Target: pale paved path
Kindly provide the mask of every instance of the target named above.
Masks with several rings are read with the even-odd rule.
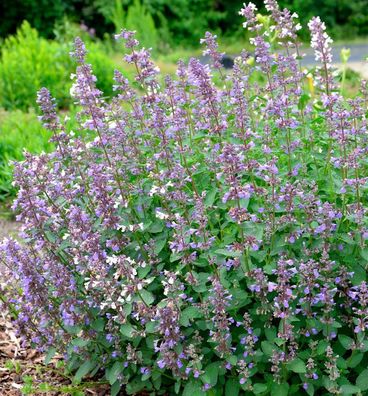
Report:
[[[13,221],[2,219],[0,217],[0,242],[4,237],[13,236],[11,237],[16,237],[20,226],[19,223],[17,223]]]
[[[360,43],[350,43],[334,45],[332,49],[333,61],[336,67],[339,68],[341,67],[340,53],[342,48],[350,48],[351,52],[351,56],[348,62],[348,67],[353,70],[361,74],[363,78],[368,78],[368,62],[365,60],[368,56],[368,41]],[[301,61],[301,64],[306,67],[313,67],[318,63],[316,63],[313,50],[310,48],[303,48],[299,51],[305,55]],[[227,57],[227,67],[231,67],[232,61],[237,55],[234,54],[230,55],[230,53]],[[210,61],[209,56],[202,56],[199,60],[203,63],[209,63]]]
[[[350,43],[335,45],[332,47],[332,51],[333,59],[335,66],[339,68],[342,66],[340,57],[340,53],[343,48],[350,48],[351,54],[348,63],[348,67],[353,70],[361,74],[363,78],[368,78],[368,62],[365,60],[368,56],[368,39],[366,42],[357,44]],[[305,55],[301,62],[303,66],[315,66],[316,64],[313,51],[311,48],[302,49],[302,51]]]

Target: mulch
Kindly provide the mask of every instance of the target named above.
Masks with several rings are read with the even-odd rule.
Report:
[[[57,357],[52,360],[48,366],[44,366],[44,356],[30,348],[23,347],[10,320],[9,315],[5,312],[0,312],[0,396],[22,396],[21,388],[28,382],[32,382],[32,388],[31,395],[55,396],[60,395],[66,396],[68,393],[57,391],[60,387],[71,385],[70,379],[63,375],[62,369],[57,369],[57,364],[61,357]],[[110,394],[108,385],[102,385],[92,389],[83,389],[85,396],[106,396]],[[51,391],[47,391],[37,390],[41,383],[46,383],[55,390]]]

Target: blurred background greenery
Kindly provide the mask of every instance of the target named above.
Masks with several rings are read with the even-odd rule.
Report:
[[[11,160],[22,160],[24,148],[34,153],[50,150],[49,137],[37,120],[36,91],[45,85],[56,98],[59,109],[63,112],[75,111],[69,95],[71,84],[70,75],[76,68],[69,56],[73,39],[77,34],[85,40],[89,51],[88,58],[97,77],[97,85],[108,98],[112,95],[112,77],[114,68],[121,69],[128,79],[133,79],[133,71],[122,62],[122,47],[113,42],[112,35],[123,27],[136,31],[143,46],[152,48],[154,58],[164,75],[174,73],[177,60],[200,54],[199,41],[207,29],[221,37],[221,49],[231,54],[237,54],[247,43],[247,34],[242,27],[242,19],[238,14],[244,0],[0,0],[0,200],[14,196],[14,191],[11,185]],[[344,38],[354,40],[368,36],[368,0],[279,0],[280,5],[298,13],[303,27],[313,15],[318,15],[326,22],[330,34],[337,40]],[[300,33],[301,40],[308,41],[310,36],[304,28]],[[262,0],[253,0],[263,13]],[[69,125],[74,131],[79,126]]]
[[[138,29],[140,26],[145,30],[140,33],[149,41],[156,45],[159,37],[163,42],[162,44],[171,46],[178,45],[194,46],[207,28],[224,36],[231,37],[242,36],[241,19],[237,14],[244,1],[240,0],[2,0],[0,6],[1,23],[0,30],[0,36],[4,37],[15,32],[23,20],[27,20],[34,27],[38,30],[41,36],[48,38],[54,38],[55,24],[59,22],[66,16],[72,21],[79,23],[83,21],[86,25],[95,29],[97,36],[102,37],[106,33],[112,33],[124,25]],[[336,38],[354,37],[368,34],[368,25],[367,0],[279,0],[280,7],[286,7],[298,13],[303,25],[314,15],[319,15],[327,24],[332,35]],[[252,0],[262,12],[262,0]],[[153,31],[156,30],[155,34],[145,35],[149,30]]]

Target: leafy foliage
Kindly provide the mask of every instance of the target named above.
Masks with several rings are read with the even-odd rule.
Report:
[[[313,18],[308,24],[312,38],[311,45],[321,66],[306,75],[300,70],[297,34],[300,27],[293,13],[280,9],[275,0],[264,1],[271,17],[262,17],[252,2],[241,10],[254,47],[254,57],[245,51],[237,59],[229,76],[222,71],[216,37],[207,32],[202,42],[212,67],[192,58],[187,65],[179,61],[176,79],[166,78],[163,87],[158,83],[158,71],[147,49],[141,49],[133,32],[123,30],[116,38],[125,40],[126,62],[137,70],[132,84],[117,70],[114,74],[115,97],[108,102],[96,85],[83,40],[76,38],[72,56],[78,64],[70,94],[78,105],[73,135],[58,115],[50,92],[42,87],[37,96],[44,127],[49,130],[56,148],[51,154],[27,155],[25,161],[15,166],[14,180],[19,192],[14,206],[24,224],[23,243],[7,238],[0,247],[2,261],[19,284],[9,283],[4,289],[19,312],[16,321],[21,335],[50,358],[56,352],[63,353],[77,383],[102,371],[115,396],[123,384],[130,395],[143,390],[158,394],[209,395],[232,395],[353,394],[367,392],[366,365],[368,352],[367,219],[367,82],[363,80],[358,97],[347,100],[342,96],[332,66],[331,41],[320,18]],[[283,52],[276,52],[275,43],[283,45]]]

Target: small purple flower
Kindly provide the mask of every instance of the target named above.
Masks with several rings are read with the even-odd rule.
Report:
[[[145,375],[149,375],[151,372],[151,370],[147,367],[141,367],[140,370],[141,374]]]

